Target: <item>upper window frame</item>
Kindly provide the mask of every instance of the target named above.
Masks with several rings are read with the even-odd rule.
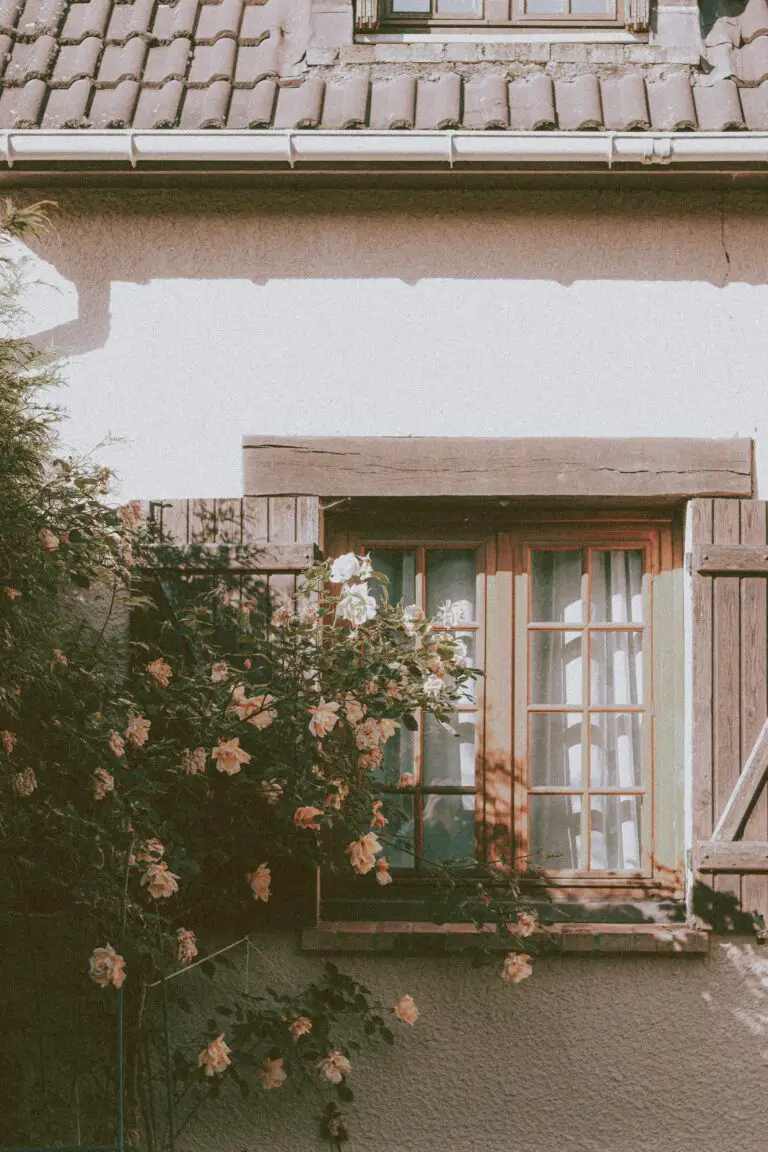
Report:
[[[525,12],[525,0],[509,0],[507,16],[465,16],[448,14],[443,16],[436,14],[438,0],[430,0],[432,10],[430,14],[400,13],[393,9],[397,0],[381,0],[380,30],[384,32],[401,31],[405,32],[459,30],[531,27],[531,28],[561,30],[565,28],[574,30],[602,28],[611,29],[621,29],[626,27],[625,0],[613,0],[616,16],[573,14],[542,14],[532,15]],[[564,0],[569,6],[573,0]]]

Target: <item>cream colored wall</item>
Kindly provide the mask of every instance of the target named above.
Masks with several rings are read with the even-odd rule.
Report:
[[[344,192],[224,194],[200,190],[189,193],[63,194],[54,232],[29,253],[34,286],[29,329],[68,355],[68,440],[88,451],[110,434],[124,439],[96,453],[120,470],[124,497],[233,496],[241,492],[240,441],[243,434],[622,435],[756,436],[760,493],[768,497],[768,258],[768,225],[761,200],[745,195],[675,198],[665,195]],[[493,971],[473,972],[465,959],[350,960],[348,966],[390,1004],[403,991],[415,995],[424,1017],[397,1050],[357,1062],[352,1079],[363,1103],[353,1120],[358,1152],[762,1152],[768,1143],[762,1104],[768,1055],[768,955],[746,940],[714,941],[709,959],[567,958],[542,960],[529,983],[511,989]],[[189,1125],[181,1146],[191,1152],[301,1152],[318,1147],[310,1119],[319,1108],[313,1096],[273,1095],[243,1103],[235,1092]],[[251,972],[256,984],[300,981],[319,964],[287,938],[262,942],[277,968]]]
[[[395,192],[219,193],[193,192],[60,195],[57,232],[38,245],[31,269],[39,279],[30,327],[70,356],[70,440],[88,450],[110,433],[124,441],[100,454],[121,472],[123,494],[144,497],[210,496],[241,493],[240,439],[243,434],[627,435],[756,436],[762,493],[768,495],[768,324],[768,227],[761,200],[744,195],[673,198],[669,195]]]

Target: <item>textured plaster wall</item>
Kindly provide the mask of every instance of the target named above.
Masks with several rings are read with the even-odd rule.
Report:
[[[119,468],[125,497],[236,495],[241,492],[240,441],[243,434],[752,435],[757,438],[760,489],[768,497],[768,225],[761,200],[746,195],[673,199],[666,195],[342,192],[224,194],[199,190],[192,193],[61,194],[55,230],[29,252],[34,288],[29,326],[45,343],[68,353],[68,441],[88,451],[110,434],[124,439],[96,453]],[[350,959],[347,966],[390,1003],[406,990],[415,996],[424,1017],[396,1050],[357,1062],[352,1079],[364,1103],[353,1117],[358,1152],[752,1152],[768,1148],[764,1110],[768,1028],[768,954],[746,940],[718,941],[707,959],[566,958],[542,960],[528,984],[508,988],[494,971],[473,972],[466,959]],[[311,1118],[320,1106],[309,1092],[300,1100],[287,1092],[242,1102],[236,1092],[204,1112],[184,1131],[183,1152],[307,1152],[318,1147]],[[263,950],[280,972],[251,962],[251,985],[301,982],[319,963],[286,937],[264,941]]]
[[[39,280],[30,327],[69,356],[70,441],[89,450],[110,433],[124,441],[99,454],[119,468],[125,496],[156,497],[235,495],[241,491],[240,439],[243,434],[628,435],[756,436],[762,493],[768,494],[768,325],[768,226],[761,198],[735,194],[674,198],[667,194],[414,192],[215,193],[201,189],[189,193],[61,194],[56,233],[37,245],[30,268]]]
[[[358,1090],[360,1104],[351,1110],[355,1152],[623,1152],[763,1152],[767,1144],[763,1103],[768,1053],[768,955],[747,941],[714,941],[708,959],[566,958],[541,960],[529,982],[514,988],[501,982],[495,969],[472,971],[468,959],[341,959],[343,965],[390,1005],[404,991],[413,994],[423,1014],[413,1031],[400,1024],[396,1047],[355,1062],[349,1085]],[[235,1091],[199,1115],[183,1141],[183,1152],[309,1152],[320,1147],[309,1123],[322,1099],[309,1088],[301,1095],[258,1094],[243,1103]],[[304,980],[318,959],[298,954],[289,939],[259,942],[270,965],[251,955],[250,987]],[[234,991],[243,985],[242,967],[230,978]]]

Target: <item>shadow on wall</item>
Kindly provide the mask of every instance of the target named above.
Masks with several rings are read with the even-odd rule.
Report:
[[[56,229],[32,245],[37,253],[77,288],[78,318],[34,335],[64,354],[82,354],[103,347],[108,339],[110,286],[114,282],[144,284],[157,279],[234,279],[262,285],[276,279],[393,279],[413,286],[423,279],[546,280],[568,287],[582,280],[680,281],[701,281],[719,288],[733,282],[765,284],[768,264],[768,230],[763,197],[747,193],[702,193],[698,196],[661,193],[450,191],[396,191],[228,192],[206,189],[193,193],[185,191],[62,194],[55,219]]]

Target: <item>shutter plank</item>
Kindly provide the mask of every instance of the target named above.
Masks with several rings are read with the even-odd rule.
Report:
[[[297,498],[293,496],[278,496],[269,498],[269,541],[277,543],[292,543],[296,542],[297,518]],[[275,574],[270,576],[268,584],[270,599],[273,609],[282,604],[294,608],[293,598],[296,585],[295,577],[284,574]]]
[[[740,776],[742,764],[740,718],[741,658],[740,629],[740,582],[738,577],[713,577],[713,682],[714,686],[713,737],[714,766],[713,785],[715,812],[718,817],[724,810]],[[738,544],[740,532],[740,511],[738,502],[715,500],[713,511],[713,542],[719,544]],[[741,883],[739,875],[718,875],[714,884],[715,891],[740,903]]]
[[[742,756],[750,754],[765,722],[768,700],[766,657],[768,650],[768,582],[765,577],[741,579],[741,738]],[[747,545],[766,545],[766,504],[760,501],[741,501],[741,543]],[[742,880],[742,907],[747,914],[756,911],[768,919],[768,880],[765,876],[745,875]],[[768,798],[764,787],[744,828],[744,841],[768,841]]]
[[[184,545],[188,543],[188,500],[173,500],[163,502],[162,509],[161,531],[163,540],[169,543]]]
[[[225,543],[240,543],[242,538],[241,513],[241,499],[216,499],[215,504],[216,540]]]
[[[711,578],[693,572],[692,581],[692,705],[693,727],[692,739],[693,777],[693,843],[710,839],[713,827],[713,762],[712,719],[714,699],[713,664],[713,583]],[[698,499],[691,502],[691,525],[694,544],[711,544],[713,533],[713,501],[709,499]]]
[[[194,499],[189,502],[189,522],[188,538],[190,543],[208,543],[216,540],[216,529],[215,500],[211,499],[206,500]]]
[[[242,543],[249,543],[255,540],[267,540],[269,536],[268,497],[244,497],[242,501]]]

